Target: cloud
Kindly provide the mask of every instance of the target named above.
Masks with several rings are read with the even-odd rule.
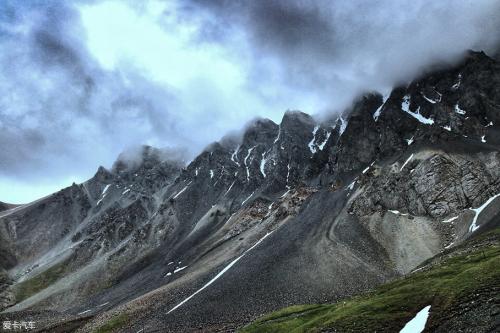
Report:
[[[300,109],[309,113],[335,112],[343,109],[358,95],[368,90],[385,90],[400,82],[409,80],[435,62],[455,62],[467,48],[493,51],[499,44],[500,4],[497,0],[454,0],[432,1],[363,0],[341,1],[257,0],[253,1],[215,0],[152,1],[84,0],[69,2],[49,0],[41,2],[3,1],[0,10],[0,87],[0,200],[28,201],[37,197],[44,191],[89,178],[100,164],[110,167],[118,154],[128,148],[144,144],[185,148],[191,157],[212,141],[258,117],[269,117],[277,123],[286,109]],[[25,189],[12,196],[12,185]]]
[[[389,88],[397,82],[407,81],[419,74],[428,66],[438,62],[452,63],[458,60],[468,48],[493,52],[499,45],[500,18],[495,14],[500,12],[500,2],[493,0],[468,1],[445,0],[441,1],[423,0],[404,2],[396,0],[309,1],[293,0],[220,1],[191,0],[185,12],[193,12],[193,8],[210,13],[214,17],[207,21],[201,36],[224,42],[235,32],[244,31],[250,44],[249,49],[253,54],[257,74],[261,67],[278,76],[282,85],[315,92],[325,102],[318,106],[324,109],[342,108],[351,101],[354,96],[367,90]],[[222,32],[225,38],[215,37]]]

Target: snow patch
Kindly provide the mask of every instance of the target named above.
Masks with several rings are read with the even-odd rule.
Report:
[[[459,218],[459,216],[455,216],[455,217],[450,218],[441,222],[445,223],[449,223],[454,221]]]
[[[112,184],[109,184],[105,186],[103,190],[102,195],[106,195],[106,193],[111,185]]]
[[[257,246],[266,238],[273,232],[271,231],[264,236],[260,239],[251,247],[245,251],[245,252],[230,263],[220,272],[211,280],[207,283],[201,288],[185,299],[177,305],[167,312],[167,314],[169,314],[184,304],[196,295],[205,289],[213,283],[218,279],[233,266],[242,258],[249,252],[255,248]]]
[[[122,192],[122,196],[123,195],[129,192],[130,190],[131,189],[126,189],[126,190]]]
[[[210,178],[212,179],[214,176],[214,172],[211,168],[210,173]]]
[[[109,184],[105,186],[101,195],[101,198],[97,201],[96,206],[97,206],[102,202],[105,197],[106,197],[107,193],[108,190],[111,185],[112,184]]]
[[[91,312],[91,310],[86,310],[77,314],[78,316]]]
[[[401,171],[403,170],[405,166],[409,163],[409,161],[413,158],[414,154],[411,154],[409,158],[405,161],[400,170]]]
[[[279,141],[281,133],[281,125],[279,125],[279,129],[278,134],[273,143],[274,144],[275,144]]]
[[[238,161],[236,160],[238,152],[239,152],[240,146],[239,144],[236,149],[231,156],[231,161],[232,161],[239,167],[240,165]]]
[[[279,198],[282,198],[286,196],[290,191],[290,189],[289,189]]]
[[[312,132],[313,136],[313,137],[309,143],[308,145],[309,149],[313,155],[317,150],[315,146],[316,134],[319,128],[319,126],[315,126]]]
[[[395,210],[388,210],[388,212],[390,212],[396,215],[407,216],[410,214],[404,213],[399,212],[401,211]]]
[[[481,138],[481,142],[486,143],[487,142],[485,138],[485,136],[484,134]]]
[[[189,266],[185,266],[178,268],[174,269],[174,273],[173,271],[174,274],[179,272],[187,268]]]
[[[455,113],[462,115],[465,115],[466,113],[467,112],[463,110],[459,107],[458,103],[456,104],[454,109]]]
[[[265,153],[266,152],[262,153],[262,157],[260,165],[260,171],[264,178],[266,178],[265,167],[265,165],[267,161],[267,159],[265,159]]]
[[[410,139],[406,139],[408,145],[411,145],[414,141],[414,137],[413,135]]]
[[[447,125],[448,126],[442,126],[442,128],[448,131],[451,131],[451,126]]]
[[[173,197],[173,199],[175,199],[181,194],[188,188],[192,181],[190,181],[186,186]]]
[[[479,207],[474,209],[472,208],[469,209],[473,211],[474,211],[475,215],[473,220],[469,228],[469,232],[473,232],[477,230],[480,226],[477,225],[477,220],[481,212],[495,199],[500,196],[500,193],[497,194],[487,200],[483,205]]]
[[[321,152],[324,148],[324,147],[331,135],[331,131],[327,132],[325,139],[319,146],[318,144],[318,148]]]
[[[255,191],[254,191],[241,203],[241,207],[242,206],[254,195]]]
[[[339,131],[339,137],[345,132],[348,122],[341,117],[339,117],[341,122],[340,128]]]
[[[462,74],[459,74],[458,77],[458,81],[451,87],[453,90],[457,90],[460,86],[461,84]]]
[[[253,147],[248,149],[247,154],[244,160],[244,164],[246,168],[247,176],[247,181],[249,181],[250,176],[250,172],[248,166],[247,161],[250,156],[252,152],[256,147],[256,146]]]
[[[98,200],[96,204],[96,206],[100,206],[99,205],[103,200],[105,197],[104,195],[103,197]]]
[[[405,95],[402,102],[401,106],[402,110],[410,115],[416,119],[420,122],[427,125],[431,125],[434,124],[434,120],[430,118],[427,118],[423,116],[419,113],[420,111],[420,106],[417,110],[417,112],[412,112],[410,109],[411,102],[411,98],[409,95]]]
[[[390,90],[389,92],[383,95],[383,101],[382,103],[377,109],[373,115],[373,119],[376,121],[378,121],[378,119],[380,116],[383,108],[385,104],[390,96]]]
[[[421,333],[425,328],[426,323],[428,318],[431,305],[428,305],[417,313],[415,317],[406,324],[400,332],[401,333]]]
[[[236,181],[237,180],[233,181],[233,182],[225,193],[224,196],[226,196],[230,191],[234,185]]]

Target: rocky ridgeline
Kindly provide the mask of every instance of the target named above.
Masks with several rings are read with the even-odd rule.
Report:
[[[127,303],[127,311],[147,307],[148,314],[137,316],[131,327],[139,322],[154,323],[173,331],[184,329],[194,314],[203,326],[219,330],[221,322],[240,324],[258,315],[292,303],[321,302],[356,293],[409,271],[445,248],[461,242],[495,215],[499,206],[494,196],[500,192],[500,135],[500,64],[483,53],[471,53],[456,67],[431,72],[405,87],[397,87],[388,96],[372,93],[359,98],[348,111],[321,122],[299,111],[286,111],[280,125],[266,119],[256,120],[247,127],[241,138],[226,138],[210,145],[187,165],[160,149],[144,146],[135,161],[121,156],[110,171],[101,166],[94,177],[81,184],[75,184],[35,203],[0,212],[0,246],[6,246],[7,259],[2,257],[0,275],[0,287],[10,296],[0,297],[3,307],[19,303],[7,311],[50,310],[77,315],[86,310],[93,316]],[[230,267],[236,273],[229,273],[187,303],[184,311],[174,319],[164,314],[212,278],[234,259],[242,256],[247,261]],[[31,289],[30,282],[63,262],[65,268],[46,285]],[[19,291],[27,288],[32,291],[21,299]],[[231,310],[223,311],[224,301],[229,301]],[[219,298],[220,309],[210,302]],[[256,280],[249,291],[249,277]],[[100,316],[89,327],[97,326]]]

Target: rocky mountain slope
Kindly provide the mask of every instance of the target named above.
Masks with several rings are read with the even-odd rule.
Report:
[[[500,259],[500,219],[491,224],[497,225],[494,230],[473,238],[454,248],[446,251],[427,261],[406,277],[381,286],[366,294],[331,305],[294,306],[269,315],[242,329],[241,332],[355,332],[399,332],[422,309],[429,308],[431,314],[422,324],[426,332],[497,332],[500,328],[500,270],[498,266]]]
[[[287,111],[280,124],[262,118],[248,126],[241,138],[226,138],[211,145],[187,165],[159,149],[145,147],[134,163],[121,156],[110,171],[101,167],[90,180],[69,187],[32,203],[0,212],[0,294],[1,320],[30,319],[36,321],[40,331],[55,332],[80,331],[158,332],[231,331],[266,313],[295,304],[333,302],[369,290],[378,285],[409,273],[424,261],[460,244],[478,232],[500,212],[500,63],[482,53],[471,53],[456,67],[430,71],[407,86],[395,88],[387,97],[374,93],[363,96],[341,115],[319,121],[299,111]]]

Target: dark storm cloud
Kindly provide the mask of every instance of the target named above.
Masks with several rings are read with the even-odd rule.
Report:
[[[249,51],[254,55],[254,73],[258,73],[257,77],[273,70],[280,73],[281,83],[301,89],[314,89],[328,101],[326,108],[340,109],[350,102],[355,95],[371,89],[387,89],[396,83],[410,80],[430,65],[440,62],[453,63],[461,57],[466,49],[484,50],[491,54],[499,47],[500,16],[500,0],[447,0],[439,1],[423,0],[407,2],[396,0],[309,1],[293,0],[217,1],[191,0],[184,13],[202,11],[211,14],[200,34],[204,38],[225,42],[235,31],[243,31],[250,43]],[[266,67],[266,63],[260,59],[277,58],[274,68]]]

